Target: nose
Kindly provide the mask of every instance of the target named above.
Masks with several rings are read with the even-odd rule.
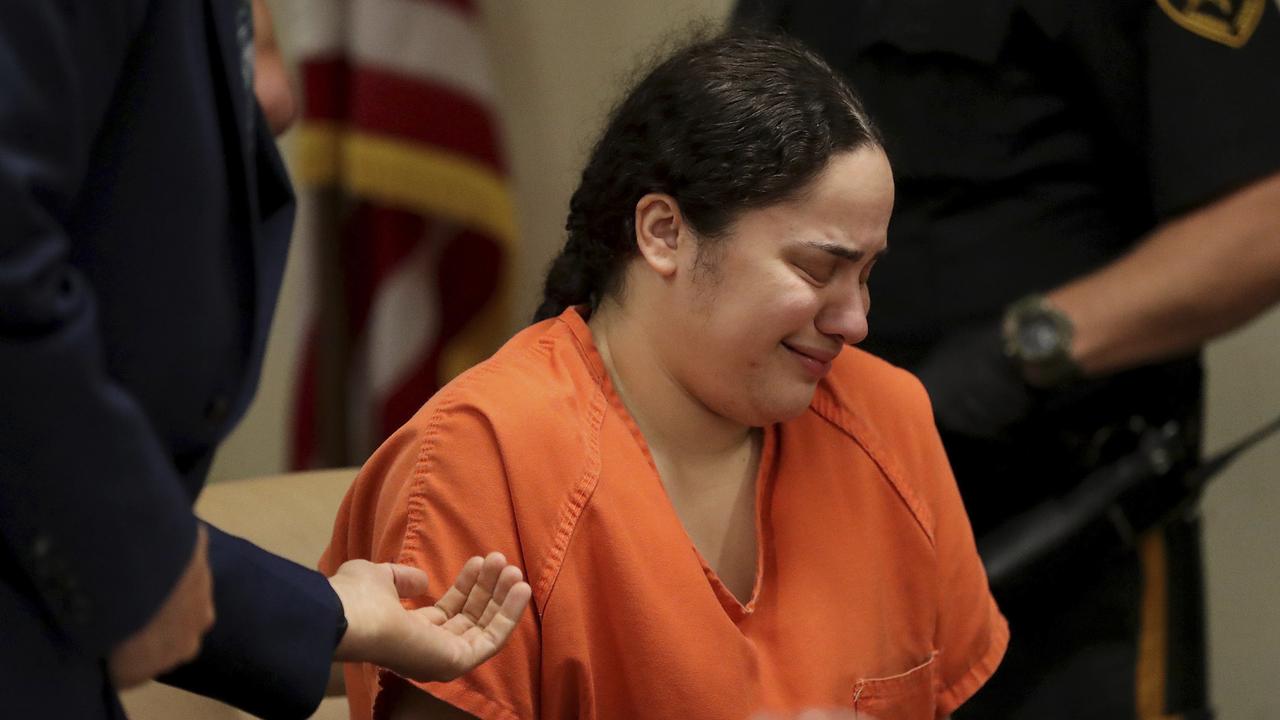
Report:
[[[829,336],[838,338],[843,344],[856,345],[867,337],[869,330],[868,320],[869,298],[865,284],[851,290],[843,290],[824,305],[816,319],[816,327],[819,332]]]

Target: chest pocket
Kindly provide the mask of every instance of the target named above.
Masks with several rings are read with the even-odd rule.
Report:
[[[932,720],[936,713],[935,652],[923,663],[901,674],[883,678],[859,680],[855,685],[852,698],[854,709],[860,717],[868,717],[877,720]]]

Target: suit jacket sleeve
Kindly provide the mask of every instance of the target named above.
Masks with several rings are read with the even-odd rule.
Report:
[[[105,189],[85,187],[94,141],[107,127],[130,120],[107,112],[126,67],[150,5],[144,0],[121,2],[16,0],[0,4],[0,129],[0,441],[0,555],[18,576],[6,578],[42,610],[52,633],[80,656],[100,657],[147,621],[162,601],[192,553],[196,521],[190,508],[195,488],[186,488],[168,449],[137,398],[108,372],[94,289],[70,260],[76,246],[67,228],[81,195]],[[336,637],[339,603],[323,576],[212,529],[210,551],[218,619],[197,660],[172,675],[172,682],[269,717],[305,716],[320,699]]]
[[[263,718],[303,718],[311,716],[324,694],[337,635],[341,604],[324,575],[269,553],[244,540],[209,527],[210,560],[215,580],[215,599],[219,620],[205,638],[200,657],[160,680],[226,702]]]
[[[18,583],[45,612],[49,623],[79,651],[100,656],[141,626],[162,601],[187,562],[194,546],[195,524],[187,494],[168,455],[137,401],[105,371],[92,289],[68,261],[71,246],[64,221],[80,192],[93,139],[106,119],[105,110],[146,6],[141,2],[48,2],[44,0],[14,0],[0,4],[0,135],[0,384],[0,548],[19,569]]]

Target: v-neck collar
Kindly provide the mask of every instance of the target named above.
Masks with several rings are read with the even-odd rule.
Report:
[[[755,576],[750,597],[744,605],[728,588],[696,546],[667,493],[647,442],[630,412],[621,400],[584,316],[586,308],[570,307],[559,316],[573,334],[584,359],[615,414],[627,428],[648,465],[651,478],[665,499],[673,521],[681,530],[693,556],[700,565],[713,593],[731,620],[737,625],[753,613],[761,597],[764,584],[766,565],[770,560],[771,528],[769,521],[775,468],[778,427],[776,423],[762,427],[761,450],[755,480]]]

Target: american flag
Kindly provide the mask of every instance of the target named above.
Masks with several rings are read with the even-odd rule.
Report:
[[[506,273],[516,235],[494,111],[494,89],[488,70],[478,8],[469,0],[306,0],[292,30],[298,48],[303,89],[303,116],[293,139],[293,170],[315,237],[298,240],[317,243],[313,252],[317,307],[303,350],[295,400],[291,463],[294,469],[359,463],[447,380],[494,351],[507,330]]]

